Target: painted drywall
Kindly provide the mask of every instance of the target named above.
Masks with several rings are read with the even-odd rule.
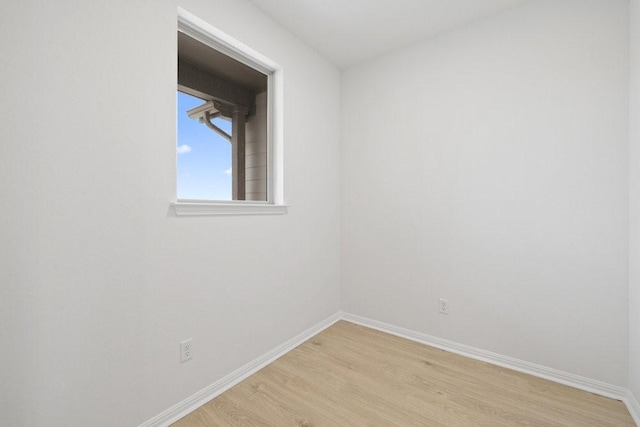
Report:
[[[640,399],[640,0],[631,0],[630,5],[630,136],[629,167],[630,239],[629,270],[629,387],[636,400]]]
[[[60,1],[1,2],[0,9],[0,117],[0,194],[6,205],[0,218],[0,426],[123,426],[140,424],[339,310],[339,135],[340,79],[338,70],[279,27],[245,0],[123,1],[96,2]],[[176,33],[178,5],[279,63],[284,69],[285,198],[290,207],[288,215],[249,217],[175,217],[169,203],[175,198]],[[179,364],[179,341],[193,337],[194,359],[184,364]]]
[[[501,14],[344,71],[342,81],[342,279],[343,309],[349,312],[471,346],[619,386],[627,387],[628,171],[628,2],[621,0],[546,0],[526,3]],[[438,314],[438,297],[448,298],[450,315]]]

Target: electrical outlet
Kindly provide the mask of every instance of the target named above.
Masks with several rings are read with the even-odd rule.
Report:
[[[448,300],[443,298],[440,298],[439,301],[439,313],[444,314],[449,314]]]
[[[189,340],[182,341],[180,344],[180,359],[181,363],[183,363],[191,359],[193,355],[192,340],[193,339],[187,339]]]

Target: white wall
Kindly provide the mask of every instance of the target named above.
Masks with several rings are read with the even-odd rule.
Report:
[[[630,92],[631,96],[630,101],[630,151],[629,155],[630,179],[629,193],[630,203],[630,252],[629,257],[630,261],[629,278],[629,386],[636,399],[640,402],[640,0],[630,0],[631,35],[630,39],[631,43]]]
[[[0,220],[0,426],[138,425],[339,310],[339,72],[243,0],[183,0],[178,4],[282,65],[285,73],[285,190],[291,213],[285,216],[176,218],[168,204],[175,198],[176,2],[168,0],[89,2],[69,1],[0,2],[0,194],[5,205]],[[194,359],[186,364],[179,364],[178,342],[190,337],[194,339]]]
[[[344,71],[342,82],[342,153],[343,193],[342,254],[343,308],[347,311],[414,330],[620,386],[627,386],[628,98],[628,4],[622,0],[543,0],[526,3],[512,10]],[[450,315],[437,314],[437,300],[441,296],[449,299]]]

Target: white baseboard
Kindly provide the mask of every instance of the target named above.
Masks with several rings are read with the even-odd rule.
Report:
[[[624,401],[630,413],[636,424],[636,425],[640,426],[640,404],[633,394],[629,390]]]
[[[261,356],[177,404],[145,422],[138,427],[164,427],[168,426],[224,392],[296,347],[305,341],[329,327],[341,319],[341,313],[339,312],[303,332],[265,354]]]
[[[464,356],[535,376],[607,397],[623,401],[637,424],[640,426],[640,404],[627,389],[573,374],[480,349],[389,324],[353,314],[339,312],[305,331],[191,396],[140,425],[139,427],[165,427],[187,415],[293,349],[302,343],[340,320],[344,320],[404,338]]]
[[[627,389],[584,377],[506,356],[429,335],[349,313],[342,313],[342,319],[364,326],[454,353],[471,358],[542,378],[607,397],[619,400],[625,401],[628,396]]]

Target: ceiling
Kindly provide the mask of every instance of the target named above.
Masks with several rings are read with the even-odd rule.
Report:
[[[414,42],[460,26],[480,18],[493,14],[527,0],[270,0],[248,0],[303,41],[317,50],[324,56],[339,67],[344,68]]]

